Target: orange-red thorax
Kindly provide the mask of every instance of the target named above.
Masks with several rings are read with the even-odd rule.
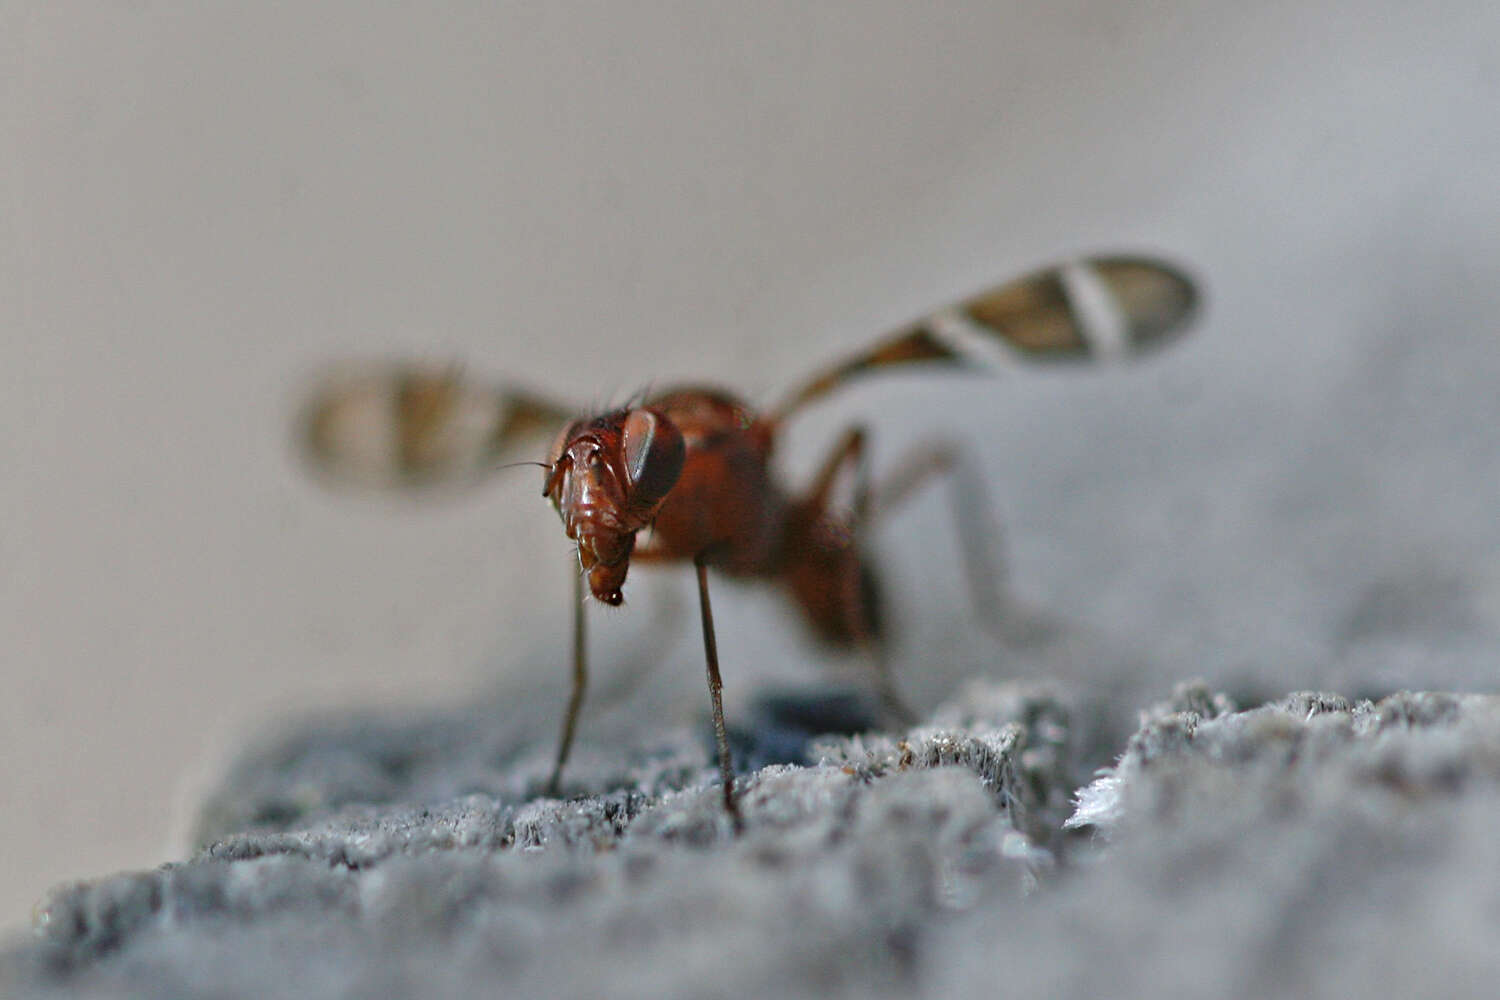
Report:
[[[773,444],[772,427],[735,398],[718,390],[682,389],[656,396],[650,404],[671,420],[683,435],[687,456],[677,482],[657,513],[641,554],[646,558],[660,560],[691,559],[702,555],[706,562],[734,575],[767,575],[777,571],[779,530],[786,498],[770,477],[769,465]]]

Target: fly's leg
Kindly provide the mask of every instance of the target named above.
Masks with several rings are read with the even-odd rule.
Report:
[[[722,701],[722,688],[707,580],[707,567],[703,553],[699,553],[694,559],[699,591],[708,681],[717,751],[725,809],[731,818],[737,833],[743,829],[743,822],[734,793],[732,759],[727,737]]]
[[[859,545],[859,528],[870,519],[875,500],[867,446],[868,436],[864,426],[854,426],[848,430],[835,446],[814,480],[805,502],[814,510],[826,510],[830,502],[833,486],[843,468],[852,463],[854,471],[854,485],[850,523],[852,544]],[[853,580],[851,584],[853,597],[850,618],[856,645],[871,666],[877,694],[887,715],[900,725],[911,725],[918,718],[897,691],[887,653],[862,592],[863,580]],[[858,566],[865,572],[874,572],[867,557],[861,551]]]
[[[555,764],[548,785],[548,794],[555,797],[559,794],[562,771],[569,755],[583,701],[587,678],[586,659],[585,598],[583,577],[581,573],[574,573],[574,595],[573,666],[572,687],[564,720]]]
[[[856,529],[897,508],[921,488],[937,477],[948,477],[951,484],[952,516],[958,532],[958,543],[968,591],[978,619],[998,634],[1003,632],[1009,604],[1004,586],[1006,575],[1002,533],[993,513],[994,509],[981,478],[959,461],[959,450],[949,443],[912,450],[898,463],[894,472],[872,493],[861,518],[856,518]]]
[[[815,477],[804,501],[811,509],[826,510],[829,506],[834,484],[846,465],[854,462],[856,479],[853,500],[853,513],[856,523],[864,517],[870,497],[869,485],[870,479],[867,449],[867,430],[857,425],[848,429],[835,445]]]

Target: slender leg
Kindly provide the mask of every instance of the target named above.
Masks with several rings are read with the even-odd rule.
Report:
[[[900,695],[895,685],[893,675],[883,645],[867,632],[856,640],[857,646],[868,661],[874,674],[876,692],[889,721],[905,726],[915,725],[919,717]]]
[[[856,642],[872,668],[877,693],[888,716],[897,723],[910,726],[916,722],[918,717],[898,692],[885,648],[879,640],[871,623],[863,620],[864,615],[860,615],[860,634]],[[872,514],[875,497],[868,451],[865,446],[867,438],[863,428],[854,427],[846,438],[854,464],[855,481],[850,524],[857,539],[860,527],[869,521]],[[871,571],[866,559],[866,571]]]
[[[816,476],[804,502],[820,512],[829,506],[834,483],[845,466],[852,463],[855,472],[850,527],[857,544],[858,528],[870,519],[875,500],[867,446],[868,436],[864,426],[850,427],[836,444]],[[874,623],[865,620],[862,598],[856,591],[853,599],[855,606],[850,609],[857,633],[855,643],[871,667],[877,693],[888,716],[897,723],[907,725],[915,721],[915,714],[898,694],[885,652],[876,633]],[[865,559],[860,560],[867,571],[872,571]]]
[[[866,508],[864,517],[873,520],[903,503],[920,488],[937,476],[948,476],[952,485],[953,519],[959,533],[958,543],[970,598],[981,621],[997,630],[1001,628],[1007,604],[1003,584],[1006,576],[1000,529],[993,516],[993,509],[981,480],[959,462],[957,450],[950,445],[919,449],[905,456],[889,479],[877,490]],[[856,530],[864,522],[860,519],[855,519]]]
[[[960,463],[958,450],[951,445],[930,446],[910,452],[897,464],[896,471],[878,487],[872,483],[865,428],[858,426],[849,429],[835,446],[814,481],[807,500],[820,508],[827,507],[835,480],[846,464],[852,463],[855,478],[849,529],[857,540],[874,520],[900,505],[934,478],[947,477],[951,483],[953,519],[959,533],[959,545],[968,592],[981,622],[998,633],[1003,633],[1007,603],[1003,586],[1005,573],[998,528],[983,483]],[[878,693],[887,711],[898,721],[909,722],[914,716],[897,693],[887,659],[870,623],[865,623],[857,643],[872,665]]]
[[[562,771],[570,752],[577,720],[581,710],[587,679],[586,661],[585,600],[583,577],[581,573],[574,573],[573,675],[571,692],[565,716],[555,765],[548,784],[548,794],[554,796],[559,794]]]
[[[743,822],[734,793],[732,760],[726,732],[721,693],[722,688],[707,580],[707,568],[702,553],[694,559],[699,591],[708,679],[721,781],[726,812],[730,815],[737,832],[743,829]]]
[[[845,463],[853,459],[861,471],[856,474],[862,478],[868,479],[867,462],[865,458],[866,432],[862,426],[856,426],[849,429],[834,447],[816,476],[804,502],[823,510],[828,504],[834,481]],[[857,509],[865,501],[857,487],[854,502]]]

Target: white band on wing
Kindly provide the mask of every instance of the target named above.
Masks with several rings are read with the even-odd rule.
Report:
[[[1088,346],[1091,357],[1099,362],[1112,363],[1126,359],[1131,349],[1128,322],[1119,302],[1099,272],[1087,262],[1081,260],[1068,263],[1059,267],[1059,278],[1080,335]]]
[[[968,364],[998,372],[1009,372],[1020,366],[1022,362],[1020,354],[992,330],[973,321],[958,308],[949,308],[930,315],[923,322],[934,338]]]

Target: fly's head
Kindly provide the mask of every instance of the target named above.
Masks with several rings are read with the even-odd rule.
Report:
[[[557,437],[549,456],[543,495],[552,501],[562,519],[567,536],[577,542],[580,567],[587,574],[590,591],[600,602],[619,606],[637,531],[649,525],[680,475],[685,457],[685,444],[679,429],[663,415],[648,408],[632,408],[572,423]]]

